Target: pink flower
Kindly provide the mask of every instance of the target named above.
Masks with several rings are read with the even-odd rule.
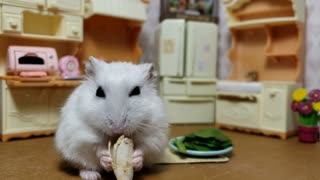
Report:
[[[316,89],[312,90],[309,94],[310,101],[315,102],[316,102],[320,101],[320,89]]]
[[[312,111],[313,110],[312,107],[312,103],[310,102],[300,102],[298,108],[299,108],[299,112],[300,112],[305,115],[309,115]]]
[[[297,112],[299,110],[299,106],[300,102],[294,101],[292,101],[291,105],[291,109],[295,112]]]

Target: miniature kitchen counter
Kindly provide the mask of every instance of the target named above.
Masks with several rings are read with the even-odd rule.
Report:
[[[135,175],[135,179],[140,180],[177,180],[181,179],[186,180],[208,180],[223,179],[227,180],[240,179],[260,180],[281,179],[320,179],[319,169],[320,151],[320,143],[310,144],[306,144],[298,142],[297,138],[293,137],[286,140],[230,131],[223,131],[233,140],[234,146],[234,150],[229,162],[225,163],[189,164],[167,165],[158,165],[153,169],[149,170],[145,170]],[[54,149],[52,137],[42,137],[40,138],[29,139],[0,143],[0,177],[4,177],[4,179],[43,179],[44,176],[47,179],[79,179],[77,171],[63,166],[57,154]],[[171,137],[182,135],[186,134],[198,129],[208,127],[203,125],[176,125],[171,127]],[[105,179],[115,179],[112,175],[104,175]]]

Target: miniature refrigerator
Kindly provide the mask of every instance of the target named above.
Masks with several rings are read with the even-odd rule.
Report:
[[[159,63],[160,81],[160,93],[164,100],[167,111],[168,117],[170,123],[214,123],[214,118],[215,100],[214,96],[215,92],[216,76],[217,42],[218,34],[217,25],[213,23],[188,21],[181,19],[167,19],[162,22],[157,30],[157,39],[158,45],[157,58]]]

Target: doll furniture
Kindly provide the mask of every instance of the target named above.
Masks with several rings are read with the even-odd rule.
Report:
[[[57,40],[64,40],[81,42],[83,37],[82,33],[83,25],[84,1],[82,0],[65,1],[59,0],[4,0],[0,2],[0,10],[2,18],[1,23],[1,31],[7,35],[11,35],[16,36],[30,38],[41,38]]]
[[[304,30],[305,8],[304,1],[296,0],[283,0],[279,1],[271,0],[233,0],[225,1],[224,5],[226,9],[228,20],[228,25],[230,29],[232,37],[232,46],[229,52],[229,57],[232,64],[232,68],[227,79],[217,83],[216,120],[216,126],[221,127],[278,136],[284,139],[291,135],[295,134],[297,126],[296,118],[290,108],[292,92],[301,85],[303,79],[304,59]]]
[[[146,5],[143,1],[109,0],[74,0],[70,1],[56,0],[0,0],[0,100],[1,104],[0,111],[0,133],[2,141],[7,141],[12,138],[22,138],[34,135],[46,135],[53,134],[59,121],[60,109],[69,95],[80,82],[75,80],[62,80],[64,75],[68,76],[77,74],[83,75],[84,64],[90,55],[107,60],[124,60],[134,62],[138,62],[141,51],[138,45],[138,37],[142,24],[146,19]],[[57,55],[58,63],[61,69],[72,69],[72,72],[60,71],[56,68],[45,77],[22,77],[15,67],[12,71],[7,71],[8,62],[16,62],[20,59],[9,58],[8,48],[17,46],[23,48],[38,48],[37,50],[29,49],[29,53],[23,54],[31,57],[45,53],[44,48],[54,49]],[[42,56],[42,60],[28,59],[27,62],[48,62],[46,58]],[[24,70],[29,70],[30,66],[26,67],[20,66]],[[78,67],[79,71],[73,68]]]
[[[170,123],[212,123],[214,119],[215,100],[214,95],[214,91],[216,83],[216,69],[217,47],[217,25],[213,23],[186,21],[182,19],[166,19],[159,26],[157,34],[159,47],[157,56],[159,64],[159,72],[161,77],[160,86],[160,93],[164,100],[167,109],[168,117]]]

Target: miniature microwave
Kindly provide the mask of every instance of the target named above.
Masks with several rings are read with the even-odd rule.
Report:
[[[56,51],[54,48],[44,47],[21,46],[9,46],[8,50],[7,61],[7,75],[13,75],[27,77],[39,77],[50,76],[54,74],[54,73],[58,71],[58,60]]]

